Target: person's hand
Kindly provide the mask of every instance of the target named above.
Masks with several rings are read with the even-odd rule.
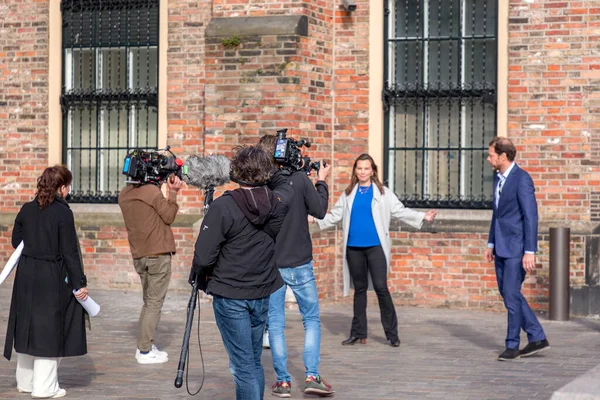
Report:
[[[522,261],[523,267],[524,268],[526,272],[532,272],[535,268],[535,254],[524,254]]]
[[[424,220],[428,222],[433,222],[433,219],[434,221],[436,214],[437,216],[437,211],[433,210],[431,210],[427,212],[424,217]]]
[[[74,294],[77,299],[83,301],[87,299],[88,295],[88,291],[87,287],[82,287],[84,288],[81,288],[77,291]]]
[[[181,189],[183,182],[180,178],[173,174],[172,174],[167,181],[167,184],[169,191],[177,192]]]
[[[487,248],[484,254],[485,260],[488,262],[492,262],[494,259],[493,248]]]
[[[316,222],[316,220],[313,216],[309,215],[308,216],[308,223],[312,223]]]
[[[329,163],[325,164],[324,160],[322,165],[318,172],[318,180],[325,181],[329,175],[331,170],[331,164]]]

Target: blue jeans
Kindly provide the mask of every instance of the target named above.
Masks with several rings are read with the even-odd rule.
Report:
[[[311,260],[311,262],[300,266],[291,268],[279,268],[280,273],[286,285],[270,295],[268,319],[269,339],[273,363],[278,382],[291,382],[291,377],[287,370],[287,351],[284,333],[285,325],[285,297],[287,285],[291,288],[295,296],[302,318],[305,331],[304,350],[303,357],[305,368],[305,374],[315,376],[319,375],[318,369],[320,361],[320,342],[321,338],[318,294]]]
[[[264,396],[264,372],[261,364],[262,344],[262,339],[269,308],[269,297],[253,300],[239,300],[226,298],[218,296],[213,296],[213,306],[216,323],[220,331],[225,348],[229,356],[230,371],[234,378],[236,386],[236,400],[262,400]]]

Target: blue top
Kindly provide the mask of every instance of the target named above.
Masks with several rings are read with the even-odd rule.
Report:
[[[349,232],[347,246],[356,247],[368,247],[381,245],[376,229],[372,213],[373,189],[373,184],[367,187],[359,186],[355,196],[351,211]]]

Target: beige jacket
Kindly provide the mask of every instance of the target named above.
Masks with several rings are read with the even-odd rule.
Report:
[[[372,213],[378,235],[381,245],[386,257],[388,272],[391,258],[390,224],[392,219],[405,223],[419,230],[423,223],[425,213],[416,211],[405,207],[391,190],[384,186],[384,194],[382,194],[375,185],[373,189]],[[344,285],[343,292],[344,296],[349,295],[350,283],[350,278],[346,256],[346,252],[350,223],[350,219],[353,202],[357,192],[358,183],[349,195],[346,195],[344,191],[335,205],[324,219],[317,221],[321,230],[341,225],[343,232],[343,277]]]

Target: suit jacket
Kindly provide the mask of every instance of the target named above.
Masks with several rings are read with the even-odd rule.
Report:
[[[493,213],[488,242],[494,244],[494,251],[497,256],[505,258],[513,258],[522,257],[525,251],[537,252],[538,216],[534,185],[532,179],[528,173],[515,164],[503,185],[498,204],[496,207],[496,189],[499,179],[496,174],[494,181],[494,200]]]

